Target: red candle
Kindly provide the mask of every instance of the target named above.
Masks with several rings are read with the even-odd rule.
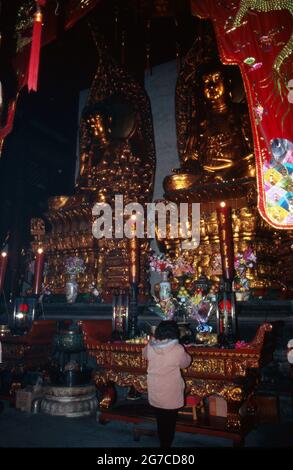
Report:
[[[8,257],[6,252],[2,252],[0,258],[0,295],[2,291],[4,286],[5,277],[7,266]]]
[[[224,279],[228,280],[232,280],[234,276],[234,248],[233,243],[232,220],[232,216],[231,207],[227,207],[226,202],[221,202],[219,207],[217,209],[217,215],[219,231],[220,247],[221,258],[222,264],[222,270]]]
[[[139,282],[139,258],[140,256],[139,241],[136,235],[136,224],[135,221],[132,227],[132,238],[129,239],[129,280],[130,284],[137,283]],[[136,220],[135,216],[131,216],[134,221]]]
[[[139,243],[137,237],[134,237],[129,240],[129,257],[130,261],[129,272],[129,280],[131,284],[134,283],[138,283],[139,279]]]
[[[34,273],[33,294],[38,295],[41,293],[42,283],[43,278],[44,258],[45,256],[44,251],[41,247],[37,251],[35,262]]]

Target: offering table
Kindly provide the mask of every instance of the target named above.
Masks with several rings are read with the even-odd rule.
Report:
[[[222,419],[221,429],[241,436],[246,429],[247,417],[240,410],[245,403],[253,414],[253,395],[259,380],[261,367],[271,361],[273,352],[272,325],[264,322],[259,328],[253,340],[244,347],[237,349],[224,349],[209,347],[201,347],[191,346],[186,349],[193,359],[190,366],[182,372],[190,394],[202,398],[217,395],[225,399],[227,406],[227,417],[224,424]],[[98,370],[95,376],[96,385],[103,392],[99,407],[104,410],[100,419],[107,418],[107,412],[114,403],[115,397],[114,388],[116,384],[123,387],[134,387],[138,392],[147,393],[147,363],[142,356],[142,350],[145,344],[134,344],[126,342],[101,342],[93,338],[90,333],[90,328],[88,324],[84,329],[85,344],[90,355],[96,358]]]

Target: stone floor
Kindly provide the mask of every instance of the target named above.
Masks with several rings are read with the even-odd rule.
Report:
[[[133,441],[133,424],[118,422],[111,422],[106,425],[99,424],[94,416],[89,418],[72,418],[54,417],[41,414],[33,414],[19,411],[9,407],[8,403],[4,402],[4,409],[0,416],[0,447],[5,448],[13,447],[22,448],[52,447],[87,448],[92,447],[96,448],[121,447],[158,447],[158,442],[155,436],[142,436],[139,442]],[[262,447],[266,448],[289,447],[293,448],[293,410],[290,396],[280,396],[281,417],[279,423],[262,423],[246,437],[245,447]],[[190,447],[194,448],[215,447],[232,447],[231,441],[224,439],[184,433],[177,433],[174,442],[174,447]]]

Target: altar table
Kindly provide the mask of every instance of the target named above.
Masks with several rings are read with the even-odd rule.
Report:
[[[259,381],[261,368],[272,360],[274,346],[273,335],[273,326],[269,323],[264,323],[259,328],[253,340],[241,349],[224,349],[209,347],[201,347],[191,346],[186,349],[193,359],[190,366],[182,372],[190,394],[202,398],[217,395],[223,397],[227,404],[227,417],[225,421],[224,429],[241,435],[241,431],[245,429],[247,421],[247,415],[254,412],[254,402],[252,398]],[[91,321],[82,322],[85,343],[89,354],[95,358],[98,368],[95,378],[96,385],[102,392],[102,398],[100,402],[100,408],[109,411],[104,415],[109,417],[110,408],[114,403],[116,394],[114,389],[114,385],[125,387],[133,386],[137,391],[143,393],[147,393],[147,382],[146,377],[147,363],[142,356],[143,344],[135,344],[124,342],[101,342],[91,334],[92,326]],[[246,413],[242,412],[244,404],[247,408]],[[223,431],[223,421],[220,426]]]

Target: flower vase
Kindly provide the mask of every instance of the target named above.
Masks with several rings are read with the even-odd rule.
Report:
[[[76,276],[71,274],[67,282],[66,283],[66,295],[67,303],[74,303],[76,300],[78,293],[78,284],[76,280]]]
[[[160,285],[159,296],[161,301],[168,300],[171,296],[171,284],[168,279],[168,272],[163,272],[162,275],[162,282],[161,280]]]

